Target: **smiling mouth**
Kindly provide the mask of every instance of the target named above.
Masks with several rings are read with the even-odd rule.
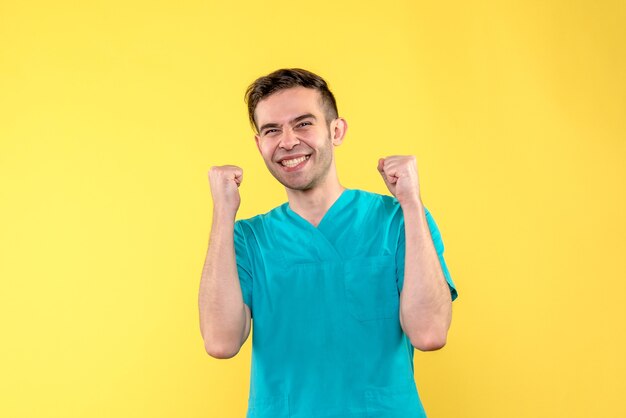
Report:
[[[294,167],[310,158],[310,155],[306,155],[304,156],[292,159],[285,159],[279,162],[282,166],[290,168]]]

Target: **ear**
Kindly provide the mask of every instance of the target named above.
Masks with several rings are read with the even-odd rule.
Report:
[[[260,145],[260,139],[258,134],[255,134],[254,137],[257,148],[259,151],[260,152],[261,152]]]
[[[337,146],[341,144],[346,133],[348,126],[346,120],[340,117],[331,122],[330,131],[333,145]]]

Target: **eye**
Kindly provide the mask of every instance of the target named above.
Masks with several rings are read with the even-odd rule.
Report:
[[[313,124],[309,121],[305,121],[300,123],[296,126],[298,127],[302,127],[310,125],[311,125]]]
[[[268,129],[264,131],[263,135],[266,135],[271,134],[278,131],[277,129]]]

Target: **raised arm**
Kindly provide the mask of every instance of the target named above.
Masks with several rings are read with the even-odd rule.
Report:
[[[400,297],[400,324],[414,347],[422,351],[436,350],[445,346],[452,316],[452,300],[450,291],[431,237],[420,195],[416,159],[412,156],[392,156],[379,160],[378,169],[391,193],[397,198],[403,211],[405,227],[405,256],[404,281]]]
[[[405,225],[405,263],[403,288],[400,297],[400,320],[402,328],[409,337],[413,346],[422,351],[430,351],[440,349],[446,344],[447,336],[452,317],[452,302],[450,289],[444,276],[439,259],[430,234],[424,208],[421,202],[414,206],[403,206]]]
[[[234,246],[234,230],[235,216],[240,204],[240,198],[238,188],[242,181],[243,173],[241,168],[234,166],[211,167],[209,177],[213,202],[213,218],[207,253],[200,284],[199,299],[200,328],[207,353],[213,357],[222,359],[234,357],[250,334],[251,316],[249,307],[244,304],[237,269]]]

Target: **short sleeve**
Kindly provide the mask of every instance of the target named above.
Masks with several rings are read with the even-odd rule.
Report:
[[[250,252],[248,248],[247,241],[241,222],[235,222],[234,235],[234,243],[238,275],[244,302],[250,309],[252,314],[252,291],[253,287],[252,270],[252,261],[250,257]]]
[[[442,271],[450,289],[452,301],[453,301],[459,296],[455,285],[452,279],[444,258],[444,244],[439,230],[434,219],[426,207],[424,207],[425,215],[433,242],[435,248],[441,265]],[[402,290],[404,279],[405,251],[405,239],[404,222],[402,222],[400,230],[396,255],[398,289],[400,293]]]

